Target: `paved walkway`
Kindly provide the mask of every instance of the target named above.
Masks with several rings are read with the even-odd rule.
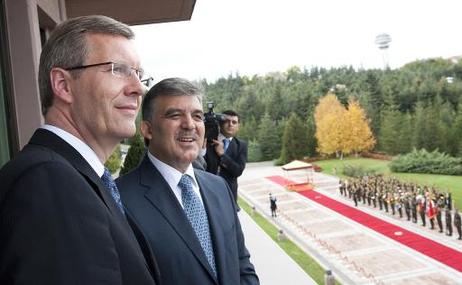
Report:
[[[278,245],[256,224],[246,212],[242,210],[239,213],[239,217],[246,239],[246,244],[251,254],[251,260],[255,267],[260,279],[260,283],[263,285],[279,285],[283,284],[298,285],[305,285],[318,284],[308,276]]]
[[[462,273],[420,253],[394,241],[331,210],[294,192],[289,192],[283,187],[264,178],[273,175],[287,176],[280,168],[267,163],[248,164],[244,173],[239,180],[239,194],[277,226],[282,229],[301,247],[308,252],[325,267],[332,269],[335,276],[344,284],[462,284]],[[454,237],[448,237],[437,232],[389,215],[361,204],[358,209],[391,223],[395,224],[462,252],[462,243]],[[338,179],[318,173],[314,177],[315,189],[325,195],[351,206],[351,202],[338,194]],[[268,194],[271,193],[278,198],[279,218],[272,219],[270,215]],[[306,177],[306,173],[301,172],[286,178],[296,181]],[[287,277],[285,282],[291,285],[290,274],[282,274]]]

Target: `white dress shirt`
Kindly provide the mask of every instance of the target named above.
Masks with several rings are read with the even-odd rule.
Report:
[[[66,131],[58,127],[47,124],[44,124],[41,128],[52,132],[71,145],[89,164],[99,177],[102,177],[105,168],[103,163],[99,159],[96,154],[88,145],[78,138]]]
[[[178,184],[180,180],[183,175],[180,171],[161,161],[154,156],[148,151],[148,156],[153,165],[156,167],[168,184],[182,207],[184,208],[182,202],[181,193],[182,191]],[[203,203],[201,195],[198,184],[195,177],[193,168],[191,163],[190,163],[185,173],[191,178],[193,190],[198,196],[203,205]]]

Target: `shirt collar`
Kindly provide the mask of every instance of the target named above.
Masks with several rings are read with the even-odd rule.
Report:
[[[150,160],[153,164],[156,167],[172,189],[176,188],[180,180],[183,175],[181,172],[167,164],[163,162],[158,159],[148,151],[148,156]],[[198,184],[195,177],[193,168],[191,163],[190,163],[185,173],[184,174],[187,174],[191,179],[194,187],[198,187]]]
[[[231,142],[233,138],[233,137],[226,138],[221,132],[218,136],[218,140],[220,141],[224,141],[222,140],[227,139]]]
[[[84,142],[70,133],[58,127],[48,124],[44,124],[41,128],[49,131],[53,133],[59,137],[64,140],[74,148],[87,162],[98,175],[100,178],[103,174],[105,168],[103,163],[99,159],[95,152]]]

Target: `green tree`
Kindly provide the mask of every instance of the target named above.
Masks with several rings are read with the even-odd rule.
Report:
[[[307,135],[307,129],[305,125],[301,119],[294,113],[292,113],[289,118],[286,124],[283,137],[281,154],[279,159],[279,163],[284,164],[296,159],[302,159],[306,156],[308,152]]]
[[[255,162],[262,161],[262,154],[261,149],[259,143],[255,140],[251,140],[253,141],[249,141],[248,146],[248,156],[247,158],[248,162]]]
[[[257,133],[258,132],[254,131],[258,129],[258,123],[254,117],[250,117],[252,118],[240,122],[239,132],[238,133],[238,137],[244,140],[249,142],[257,139]]]
[[[314,121],[313,115],[309,114],[306,121],[307,139],[307,156],[312,157],[316,156],[317,141],[316,138],[316,129]]]
[[[448,148],[448,153],[453,156],[457,156],[462,157],[462,101],[459,105],[457,114],[454,120],[453,126],[452,127],[449,133]]]
[[[127,173],[131,170],[138,166],[145,152],[145,146],[142,138],[141,135],[137,132],[134,137],[133,136],[130,140],[130,148],[129,148],[123,165],[120,172],[120,175],[123,175]]]
[[[400,131],[399,127],[401,123],[401,112],[397,108],[397,106],[393,105],[388,108],[382,111],[382,117],[379,135],[379,149],[389,154],[393,155],[399,153],[397,149],[398,149],[398,143],[397,139],[399,138]]]
[[[268,113],[265,113],[261,121],[259,126],[257,135],[259,144],[261,151],[261,160],[271,160],[276,158],[279,156],[281,149],[281,141],[280,137],[276,131],[275,132],[276,127],[276,123],[273,121]]]
[[[401,123],[397,125],[399,136],[396,138],[397,142],[396,148],[394,153],[401,154],[407,153],[411,151],[413,147],[412,143],[413,127],[413,123],[412,116],[408,113],[400,113],[398,114]]]

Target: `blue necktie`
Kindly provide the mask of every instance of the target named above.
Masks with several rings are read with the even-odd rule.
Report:
[[[110,173],[106,167],[105,169],[102,178],[103,183],[110,192],[117,205],[122,213],[125,213],[124,210],[121,199],[120,194],[114,181]]]
[[[187,175],[183,175],[180,180],[178,185],[182,191],[181,196],[184,209],[186,215],[199,240],[200,244],[215,275],[217,276],[212,242],[211,241],[209,226],[207,215],[204,207],[198,196],[194,191],[192,185],[191,178]]]
[[[223,139],[224,151],[226,152],[227,149],[229,145],[230,141],[228,138],[224,138],[226,139]]]

